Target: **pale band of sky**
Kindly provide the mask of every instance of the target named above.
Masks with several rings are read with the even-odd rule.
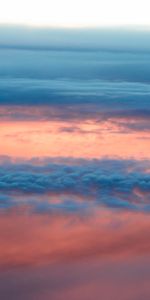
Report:
[[[32,0],[6,0],[2,1],[0,9],[0,24],[15,24],[37,26],[62,27],[81,27],[126,26],[150,26],[150,0],[128,0],[124,1],[120,0],[54,0],[38,0],[40,1]]]

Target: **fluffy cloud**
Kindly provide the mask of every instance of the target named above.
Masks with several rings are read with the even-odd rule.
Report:
[[[149,175],[150,165],[148,161],[138,162],[139,161],[103,160],[95,160],[91,161],[81,160],[79,164],[77,160],[72,160],[72,164],[64,164],[63,159],[61,163],[48,162],[41,165],[35,165],[30,162],[12,163],[6,160],[1,164],[0,175],[0,191],[5,195],[24,195],[26,198],[26,203],[31,203],[40,209],[48,210],[52,208],[57,208],[69,210],[74,210],[84,208],[91,207],[91,203],[94,207],[99,205],[123,209],[136,209],[149,211],[150,207],[150,173]],[[52,203],[47,199],[52,199],[55,194],[61,201],[57,204]],[[38,198],[46,197],[42,202],[36,201],[35,195],[38,195]],[[81,198],[83,202],[76,201]]]

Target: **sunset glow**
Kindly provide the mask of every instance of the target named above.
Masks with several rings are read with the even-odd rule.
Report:
[[[111,1],[52,1],[21,1],[15,0],[10,3],[6,0],[2,5],[0,14],[0,53],[0,268],[0,300],[150,300],[150,242],[149,238],[150,226],[150,137],[150,41],[148,0],[141,3],[133,1],[122,2],[117,0]]]

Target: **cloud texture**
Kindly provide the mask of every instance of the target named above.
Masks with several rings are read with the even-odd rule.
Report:
[[[127,209],[144,210],[148,212],[150,207],[150,165],[148,161],[138,162],[139,161],[103,160],[95,160],[91,161],[81,160],[79,165],[76,160],[72,160],[73,164],[53,163],[49,163],[37,166],[31,163],[14,164],[9,162],[1,164],[0,175],[0,190],[3,196],[1,196],[1,202],[5,208],[5,202],[6,204],[6,208],[10,200],[10,205],[15,205],[15,195],[25,196],[24,203],[33,205],[40,210],[40,207],[45,210],[55,209],[74,210],[83,208],[87,209],[92,207],[101,206],[111,207],[123,209]],[[53,196],[61,200],[57,203],[53,203]],[[10,196],[5,199],[4,195]],[[37,202],[35,195],[38,195]],[[39,194],[41,198],[39,202]],[[42,201],[42,194],[44,198]]]

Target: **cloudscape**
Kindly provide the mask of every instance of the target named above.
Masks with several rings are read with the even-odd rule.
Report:
[[[65,7],[69,7],[65,0],[61,15],[53,5],[56,17],[50,18],[44,9],[42,14],[37,5],[37,12],[34,12],[35,2],[31,0],[31,10],[27,19],[28,0],[24,14],[20,9],[21,19],[14,11],[18,1],[16,0],[11,14],[4,6],[4,16],[0,24],[0,198],[0,299],[59,300],[69,299],[74,300],[116,300],[150,300],[150,244],[149,240],[150,220],[150,39],[149,25],[145,9],[139,10],[145,5],[138,6],[132,22],[133,3],[128,14],[129,3],[127,3],[124,16],[120,6],[117,6],[124,21],[114,21],[111,12],[109,23],[106,17],[106,6],[101,3],[105,18],[98,16],[95,9],[90,13],[91,4],[87,4],[87,14],[82,13],[86,3],[81,4],[79,19],[69,17],[65,19]],[[77,13],[79,6],[78,0],[74,13]],[[114,1],[113,12],[118,3]],[[48,2],[44,1],[48,10]]]

